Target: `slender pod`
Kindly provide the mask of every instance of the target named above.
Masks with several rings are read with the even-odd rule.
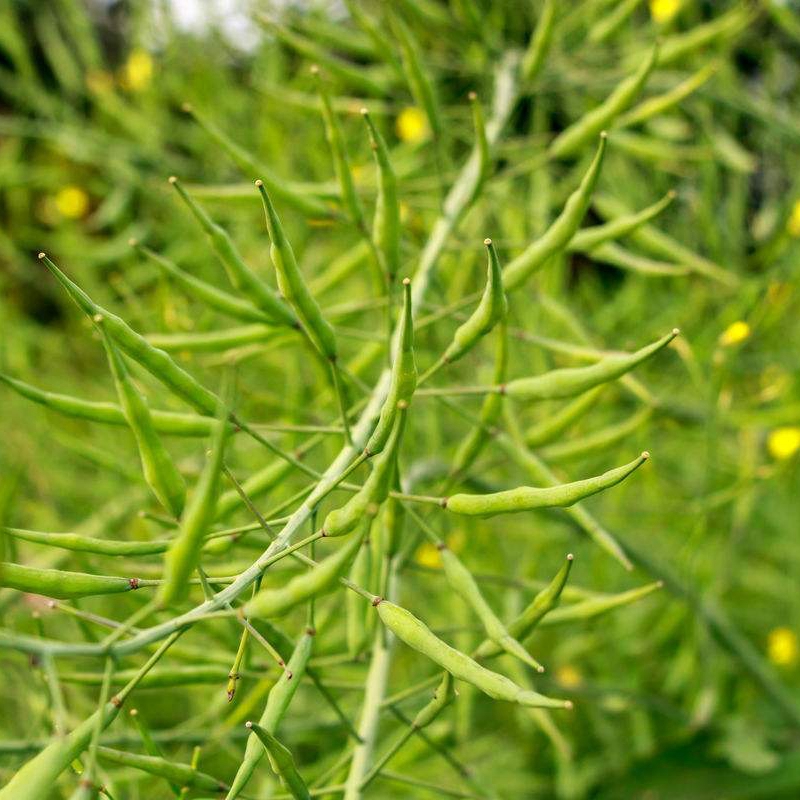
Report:
[[[544,0],[535,29],[532,34],[521,64],[521,74],[526,83],[530,86],[538,75],[545,61],[551,44],[554,25],[556,6],[556,0]]]
[[[203,540],[215,517],[225,448],[229,430],[224,418],[227,404],[220,402],[217,425],[210,444],[210,453],[182,519],[179,532],[164,557],[163,583],[159,592],[159,599],[162,605],[168,605],[184,598],[188,592],[188,580],[198,564]]]
[[[468,682],[491,697],[531,707],[571,708],[572,704],[568,701],[550,698],[533,691],[522,688],[506,677],[483,667],[467,655],[453,648],[440,639],[420,620],[407,610],[385,599],[376,598],[374,602],[381,620],[386,627],[406,644],[429,658],[458,679]]]
[[[373,618],[361,597],[353,591],[347,591],[345,599],[345,610],[346,614],[345,629],[347,651],[351,658],[355,659],[367,647],[370,630],[367,620]],[[349,580],[353,583],[360,586],[369,586],[373,571],[372,544],[368,536],[363,538],[349,572]]]
[[[547,614],[557,607],[569,576],[574,559],[573,554],[568,554],[564,564],[548,584],[537,594],[529,605],[507,626],[510,634],[520,641],[524,641]],[[474,654],[475,659],[483,660],[500,654],[503,650],[499,643],[490,639],[486,639],[479,645]]]
[[[231,284],[240,292],[244,293],[276,323],[292,327],[296,326],[297,321],[293,313],[277,295],[271,287],[252,271],[239,254],[230,236],[224,228],[214,222],[210,217],[189,195],[174,175],[169,180],[206,234],[213,249],[226,271]]]
[[[270,618],[281,616],[302,603],[330,592],[336,587],[338,580],[352,563],[363,540],[363,532],[339,547],[335,553],[321,561],[309,570],[293,578],[287,583],[279,588],[262,588],[244,607],[244,614],[249,617]]]
[[[634,74],[623,80],[604,101],[558,135],[551,143],[547,153],[552,158],[560,158],[574,154],[606,128],[624,111],[634,102],[644,87],[657,61],[659,53],[659,44],[656,43]]]
[[[165,552],[169,545],[169,540],[139,541],[126,541],[102,539],[69,532],[62,533],[37,531],[15,528],[6,528],[4,532],[12,538],[67,550],[114,556],[149,555]]]
[[[142,471],[146,481],[159,501],[174,517],[179,518],[185,505],[186,493],[185,482],[155,429],[148,404],[131,379],[124,361],[107,332],[102,317],[95,317],[95,321],[101,333],[120,403],[138,447]]]
[[[592,195],[598,180],[606,149],[607,136],[601,132],[596,153],[580,184],[567,200],[561,213],[542,236],[531,244],[519,255],[506,265],[503,272],[504,285],[507,291],[519,288],[527,281],[529,277],[549,259],[566,247],[578,229],[591,202]]]
[[[636,459],[627,464],[590,478],[550,487],[530,487],[524,486],[498,492],[480,495],[472,494],[457,494],[442,500],[443,507],[456,514],[485,517],[506,513],[514,513],[540,508],[569,506],[585,498],[618,484],[632,473],[650,457],[645,451]]]
[[[475,191],[477,197],[491,171],[491,156],[482,104],[479,99],[476,92],[472,91],[467,96],[471,107],[475,140],[474,150],[478,158],[479,178]]]
[[[530,447],[538,447],[546,444],[556,439],[595,406],[600,396],[605,388],[605,384],[601,384],[579,395],[573,400],[554,413],[546,415],[538,422],[534,424],[525,431],[524,438],[526,444]]]
[[[439,714],[445,708],[455,700],[456,694],[451,673],[446,671],[435,691],[433,697],[417,714],[413,719],[412,726],[417,729],[421,729],[427,727]]]
[[[575,396],[599,385],[619,378],[664,348],[680,333],[677,327],[660,339],[632,353],[616,354],[608,355],[590,366],[558,369],[533,377],[516,379],[508,382],[502,390],[511,398],[523,401],[557,399]]]
[[[205,331],[197,333],[187,332],[156,334],[149,334],[145,337],[151,345],[167,352],[176,352],[180,353],[199,352],[211,353],[228,351],[254,344],[265,344],[269,342],[273,346],[291,341],[294,332],[259,323],[220,330]]]
[[[273,733],[259,725],[248,721],[245,726],[256,735],[267,753],[273,770],[280,778],[282,783],[295,800],[311,800],[311,796],[306,785],[297,768],[291,751],[276,738]]]
[[[15,589],[19,591],[38,594],[58,599],[68,599],[99,595],[114,594],[136,590],[143,582],[139,579],[99,575],[66,571],[62,570],[31,567],[19,564],[5,562],[0,565],[0,586]]]
[[[189,665],[179,665],[153,669],[139,684],[139,688],[160,688],[190,685],[219,684],[226,676],[226,669],[222,666],[203,664],[193,664]],[[60,679],[65,683],[86,686],[99,686],[102,681],[103,673],[91,672],[60,672]],[[135,674],[136,670],[119,670],[113,676],[113,685],[123,685]]]
[[[596,598],[592,598],[557,609],[542,620],[541,625],[547,626],[570,622],[583,621],[595,618],[612,610],[637,601],[658,590],[663,587],[663,581],[658,581],[621,593]]]

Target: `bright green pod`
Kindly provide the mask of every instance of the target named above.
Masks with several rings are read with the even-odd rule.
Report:
[[[552,414],[547,415],[539,422],[531,426],[524,434],[525,443],[530,447],[538,447],[546,444],[556,439],[595,406],[606,385],[602,384],[578,395],[575,399]]]
[[[598,22],[593,25],[587,34],[587,41],[596,44],[603,42],[610,37],[628,20],[642,0],[620,0],[614,9],[601,18]]]
[[[139,578],[129,578],[73,572],[54,569],[36,568],[8,562],[3,562],[0,566],[0,587],[15,589],[19,591],[38,594],[57,599],[70,599],[127,592],[139,588],[140,582]]]
[[[504,285],[508,292],[523,285],[533,273],[552,257],[566,248],[569,242],[576,233],[589,207],[604,158],[607,138],[605,134],[601,134],[597,151],[580,184],[567,200],[561,213],[542,236],[531,244],[519,255],[506,265],[503,274]]]
[[[381,541],[385,557],[390,559],[397,554],[402,540],[406,514],[406,510],[402,503],[391,495],[384,504],[384,511],[381,528]],[[396,464],[393,473],[393,487],[398,493],[401,489],[398,468]]]
[[[339,579],[348,568],[354,559],[363,539],[363,534],[353,537],[337,549],[335,553],[319,562],[309,570],[293,578],[283,586],[276,588],[262,588],[244,607],[244,612],[247,617],[272,618],[284,615],[297,606],[310,600],[324,595],[336,588]]]
[[[372,519],[377,515],[381,506],[388,497],[392,482],[398,450],[405,424],[405,411],[401,410],[385,448],[375,459],[371,472],[362,487],[342,506],[329,512],[324,521],[322,528],[324,537],[333,537],[345,535],[353,530],[365,518]]]
[[[490,639],[502,649],[540,672],[545,670],[510,633],[488,604],[472,574],[451,550],[442,544],[439,549],[445,576],[449,585],[472,609],[477,615]]]
[[[574,154],[586,144],[611,125],[617,116],[627,109],[636,99],[644,87],[657,61],[659,53],[659,46],[657,42],[634,74],[623,80],[603,102],[559,134],[550,145],[548,153],[551,158],[560,158]]]
[[[414,718],[412,724],[414,728],[421,729],[429,725],[441,712],[445,708],[455,700],[456,693],[453,683],[453,677],[449,672],[445,672],[440,683],[435,690],[433,698],[421,709]]]
[[[521,74],[526,83],[531,84],[538,75],[544,63],[551,44],[554,24],[556,5],[555,0],[544,0],[538,20],[521,63]]]
[[[307,630],[298,640],[285,669],[269,693],[266,705],[258,724],[263,728],[274,733],[280,721],[283,717],[305,673],[313,646],[314,634],[313,630]],[[245,753],[225,800],[234,800],[239,797],[263,757],[265,751],[259,739],[254,733],[247,738]]]
[[[394,281],[400,269],[400,241],[401,231],[399,198],[397,188],[397,181],[384,138],[376,128],[367,110],[362,108],[361,113],[367,126],[372,150],[378,170],[378,186],[372,232],[374,243],[382,254],[390,285]]]
[[[524,689],[506,677],[482,666],[464,653],[453,648],[440,639],[420,620],[409,611],[385,599],[376,598],[375,604],[380,618],[384,625],[403,642],[429,658],[458,679],[466,681],[493,698],[517,703],[524,706],[554,708],[571,708],[572,704],[568,701],[553,699],[531,690]]]
[[[410,279],[406,278],[403,282],[404,298],[397,336],[398,348],[391,369],[391,379],[387,396],[382,406],[376,426],[367,442],[364,451],[369,457],[381,452],[385,446],[393,428],[398,408],[406,408],[410,402],[417,385],[417,372],[414,351],[414,338]]]
[[[612,595],[584,600],[574,604],[557,609],[542,620],[541,625],[546,626],[590,620],[621,607],[637,601],[662,588],[663,581],[657,581],[637,588]]]
[[[185,271],[174,262],[131,239],[131,245],[141,254],[157,265],[163,273],[170,278],[185,291],[211,308],[233,318],[247,322],[266,323],[273,323],[273,318],[251,303],[247,301],[223,291]]]
[[[671,262],[662,261],[646,257],[630,251],[615,242],[606,242],[593,250],[588,254],[592,261],[608,264],[626,270],[647,276],[678,277],[688,275],[690,271],[687,267]]]
[[[136,754],[107,747],[99,746],[97,750],[98,757],[107,763],[139,770],[162,778],[181,787],[185,786],[199,790],[214,792],[227,791],[228,787],[221,781],[206,773],[197,770],[190,765],[172,761],[156,756]]]
[[[281,782],[295,800],[311,800],[311,796],[305,783],[297,769],[292,753],[272,733],[261,726],[248,721],[245,726],[257,736],[268,755],[273,770],[280,778]]]
[[[311,294],[297,264],[292,247],[285,235],[282,225],[263,183],[257,179],[256,184],[260,192],[264,208],[266,223],[270,239],[270,256],[275,268],[278,285],[283,296],[295,311],[306,331],[320,352],[331,361],[335,361],[337,354],[336,338],[332,327],[324,318],[318,304]]]
[[[224,267],[231,283],[236,289],[246,295],[276,323],[296,328],[297,320],[291,311],[268,284],[255,274],[243,260],[226,230],[214,222],[210,217],[189,195],[174,175],[168,179],[208,237],[213,250]]]
[[[181,521],[178,533],[164,557],[163,580],[159,593],[159,599],[162,605],[168,605],[184,598],[188,592],[188,580],[198,565],[203,541],[215,518],[225,447],[229,432],[229,427],[220,416],[224,413],[224,404],[220,402],[220,415],[217,420],[217,426],[210,443],[210,453]]]
[[[514,636],[517,640],[524,641],[547,614],[557,606],[569,576],[574,559],[573,555],[569,553],[564,564],[549,583],[537,594],[529,605],[508,625],[509,633]],[[497,642],[487,638],[479,645],[474,654],[476,659],[480,660],[489,658],[500,654],[503,650]]]
[[[147,402],[131,380],[125,363],[105,329],[103,318],[94,318],[101,333],[120,403],[138,447],[142,471],[146,481],[161,504],[173,517],[179,518],[185,505],[186,493],[185,482],[155,429]]]
[[[585,498],[618,484],[630,475],[649,458],[649,453],[645,452],[627,464],[590,478],[549,487],[531,487],[523,486],[508,490],[485,494],[457,494],[442,500],[442,506],[453,513],[465,515],[486,517],[506,513],[516,513],[541,508],[569,506]]]
[[[84,400],[67,395],[45,391],[26,383],[0,373],[0,380],[20,395],[62,415],[111,425],[128,426],[122,407],[109,402]],[[191,437],[201,437],[210,435],[214,422],[212,418],[184,413],[156,410],[152,410],[151,415],[154,427],[159,433]]]
[[[12,538],[72,551],[114,556],[149,555],[165,552],[169,544],[169,540],[153,541],[120,541],[96,538],[74,533],[43,532],[16,528],[6,528],[5,532]]]
[[[168,354],[150,345],[145,338],[132,329],[124,320],[95,303],[82,289],[65,275],[44,253],[40,253],[39,257],[71,296],[74,301],[91,319],[100,314],[103,318],[106,330],[118,345],[132,358],[140,364],[156,378],[200,412],[212,416],[216,414],[219,399],[188,373],[176,364]]]
[[[358,594],[349,590],[345,595],[345,634],[348,654],[354,659],[364,651],[368,644],[370,629],[367,620],[372,619],[368,606]],[[368,586],[372,578],[372,545],[368,537],[364,536],[349,572],[349,580],[356,585],[364,587]]]
[[[619,378],[667,346],[679,333],[677,327],[660,339],[632,353],[616,354],[608,355],[590,366],[558,369],[530,378],[522,378],[510,381],[500,390],[510,397],[522,401],[558,399],[575,396],[603,383]]]
[[[284,329],[279,329],[273,326],[258,323],[221,330],[214,330],[197,333],[187,332],[159,334],[148,334],[146,338],[151,345],[167,352],[222,352],[254,344],[273,343],[292,340],[293,333]]]
[[[496,250],[490,238],[484,240],[488,253],[487,282],[479,304],[472,314],[456,331],[452,341],[442,356],[444,362],[452,363],[465,355],[507,315],[507,301],[503,288],[502,272]]]
[[[227,673],[225,667],[205,664],[193,664],[189,665],[178,665],[152,669],[139,683],[139,688],[163,688],[190,685],[218,684],[226,679]],[[60,672],[59,677],[65,683],[86,686],[101,686],[104,674],[96,672]],[[119,670],[114,673],[112,680],[112,685],[117,686],[123,685],[134,677],[138,670]]]

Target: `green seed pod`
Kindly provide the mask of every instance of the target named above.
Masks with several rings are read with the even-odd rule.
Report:
[[[616,485],[626,478],[650,457],[645,451],[636,459],[623,466],[608,471],[598,476],[569,483],[544,488],[522,487],[483,495],[457,494],[443,500],[442,505],[452,513],[485,517],[506,513],[514,513],[540,508],[569,506],[584,498]]]
[[[403,530],[406,516],[406,512],[402,503],[395,498],[390,496],[385,503],[381,532],[382,539],[385,543],[384,548],[385,556],[390,559],[398,552],[403,536]],[[398,470],[395,465],[393,481],[393,488],[397,491],[401,491]]]
[[[5,532],[13,538],[67,550],[113,556],[148,555],[165,552],[169,544],[169,540],[153,541],[118,541],[91,537],[73,533],[44,532],[14,528],[6,528]]]
[[[262,181],[257,179],[256,183],[262,198],[270,241],[270,255],[275,268],[279,288],[282,294],[295,311],[308,334],[320,352],[331,361],[335,361],[337,354],[336,340],[333,329],[323,316],[318,304],[311,294],[297,264],[292,247],[285,235],[282,225]]]
[[[590,599],[557,609],[542,620],[542,626],[546,626],[592,619],[615,609],[636,601],[662,588],[664,582],[658,581],[622,593]]]
[[[376,607],[382,623],[406,644],[429,658],[458,679],[468,682],[494,699],[500,699],[531,707],[571,708],[571,702],[547,697],[531,690],[524,689],[506,677],[483,667],[465,654],[451,647],[434,635],[426,625],[409,611],[386,600],[376,598]]]
[[[631,105],[642,91],[657,61],[659,53],[659,44],[656,43],[637,71],[619,84],[616,88],[600,105],[593,109],[558,135],[552,142],[548,151],[551,158],[560,158],[571,155],[580,150],[587,142],[592,140],[612,123],[617,116]]]
[[[0,565],[0,586],[59,599],[67,599],[127,592],[139,588],[141,581],[137,578],[128,578],[98,575],[51,569],[35,568],[13,563],[5,562]]]
[[[101,334],[121,406],[137,444],[143,474],[146,481],[161,504],[174,518],[179,518],[183,510],[186,497],[186,486],[184,480],[158,435],[153,423],[147,402],[132,381],[122,358],[106,331],[102,317],[94,317]]]
[[[604,133],[600,135],[598,148],[594,158],[577,189],[568,198],[561,213],[542,236],[527,247],[525,251],[507,264],[503,272],[503,278],[506,291],[517,289],[525,283],[531,275],[549,259],[564,249],[577,231],[591,202],[592,195],[597,182],[605,154],[607,137]]]
[[[578,396],[572,401],[551,415],[547,415],[539,422],[531,426],[524,434],[525,443],[530,447],[538,447],[546,444],[556,439],[595,406],[597,401],[606,386],[602,384]]]
[[[530,604],[508,626],[509,633],[520,641],[524,641],[544,617],[558,605],[563,589],[567,582],[574,558],[569,553],[564,564],[547,586],[538,593]],[[500,654],[504,650],[497,642],[487,639],[482,642],[474,653],[476,659],[483,660]]]
[[[555,16],[556,4],[555,0],[544,0],[537,23],[522,61],[521,72],[524,80],[530,85],[538,75],[543,65],[551,44]]]
[[[336,588],[338,580],[349,567],[356,555],[363,539],[363,534],[353,537],[339,548],[334,554],[326,558],[309,570],[293,578],[281,588],[263,588],[244,607],[244,613],[247,617],[272,618],[283,615],[297,606],[314,598],[322,596]]]
[[[176,177],[172,176],[169,180],[190,210],[202,229],[207,235],[213,249],[226,271],[232,285],[253,300],[275,323],[290,326],[296,326],[297,321],[289,308],[284,304],[271,287],[255,274],[243,260],[226,230],[214,222],[206,212],[189,196]]]
[[[139,683],[140,688],[160,688],[193,685],[219,684],[225,677],[227,673],[225,667],[213,665],[198,664],[196,665],[183,665],[155,668],[148,673]],[[59,677],[65,683],[87,686],[101,686],[103,678],[103,673],[93,672],[61,672]],[[133,678],[138,670],[120,670],[115,672],[112,681],[112,685],[117,686],[123,685]]]
[[[285,669],[269,693],[266,705],[258,724],[263,728],[273,733],[284,715],[305,673],[313,646],[314,632],[308,629],[298,641]],[[263,757],[265,751],[258,737],[253,733],[248,737],[244,755],[225,800],[234,800],[239,797]]]
[[[253,344],[260,344],[269,342],[273,345],[289,341],[293,338],[292,332],[261,324],[253,324],[219,331],[215,330],[196,333],[185,333],[147,334],[146,339],[152,346],[168,352],[204,352],[208,353],[223,352]]]
[[[354,659],[365,650],[368,644],[370,628],[366,621],[373,618],[368,607],[360,596],[353,591],[345,592],[346,632],[347,653]],[[350,570],[349,577],[350,581],[357,585],[364,587],[369,586],[372,576],[372,545],[370,539],[365,536],[361,543]]]
[[[421,729],[429,725],[441,712],[446,707],[455,700],[455,691],[453,683],[453,677],[449,672],[445,672],[440,683],[434,693],[432,700],[421,709],[414,718],[412,724],[414,728]]]
[[[377,424],[366,445],[364,451],[369,457],[378,454],[384,448],[393,428],[398,408],[402,405],[410,404],[417,382],[417,373],[414,352],[414,338],[410,279],[406,278],[403,282],[404,292],[404,300],[398,331],[398,349],[391,370],[391,380],[387,396],[382,406]]]
[[[594,387],[618,378],[627,373],[665,347],[680,333],[676,327],[671,332],[655,342],[632,353],[608,355],[592,365],[584,367],[557,369],[538,376],[513,380],[507,383],[503,390],[509,397],[523,401],[557,399],[569,397],[582,393]]]
[[[225,410],[225,404],[220,402],[220,415],[217,421],[217,427],[210,444],[210,454],[181,521],[180,529],[164,558],[164,582],[160,588],[159,599],[162,605],[168,605],[184,598],[188,592],[188,580],[198,564],[203,540],[215,517],[225,447],[229,429],[222,416]]]
[[[281,782],[295,800],[311,800],[311,796],[305,783],[298,771],[291,751],[287,748],[270,732],[261,726],[248,721],[245,726],[257,736],[268,755],[273,771],[280,777]]]
[[[452,363],[465,355],[507,315],[507,301],[503,288],[502,273],[496,250],[491,240],[487,238],[484,242],[488,251],[487,283],[478,306],[468,319],[456,330],[453,340],[444,353],[442,358],[447,363]]]
[[[752,7],[736,4],[729,11],[714,18],[703,24],[693,26],[685,32],[677,33],[665,38],[657,62],[659,66],[666,66],[682,59],[703,47],[718,39],[731,39],[752,22],[758,10],[758,6]]]
[[[385,141],[374,125],[367,109],[362,109],[361,113],[367,126],[372,150],[378,170],[378,190],[374,214],[372,235],[376,246],[382,254],[389,282],[393,283],[400,269],[400,237],[401,233],[400,208],[397,186],[397,181]]]

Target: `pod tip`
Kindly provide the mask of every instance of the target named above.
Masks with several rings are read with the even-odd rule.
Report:
[[[178,182],[178,178],[173,175],[168,178],[168,182],[172,185],[174,186]]]
[[[256,179],[254,182],[256,187],[261,188],[263,185],[263,180],[261,179]]]
[[[564,702],[564,706],[565,710],[573,710],[574,706],[574,704],[570,701],[568,700]]]
[[[103,315],[100,313],[96,313],[98,314],[94,314],[92,318],[94,322],[98,323],[102,323],[104,319]]]
[[[641,458],[644,460],[648,460],[650,458],[650,454],[649,451],[643,451],[641,454]]]
[[[539,665],[536,669],[537,673],[541,674],[545,672],[545,668],[543,665]]]
[[[191,103],[187,102],[183,102],[181,105],[181,110],[185,113],[192,113],[193,111],[193,107]]]
[[[131,247],[136,247],[138,244],[138,240],[134,237],[130,237],[128,240],[128,245]]]
[[[656,582],[656,587],[660,589],[664,587],[664,581],[662,580],[660,580]]]
[[[245,723],[245,727],[248,729],[252,729],[253,725],[252,721],[248,721]]]
[[[468,94],[468,98],[470,102],[473,102],[477,100],[477,93],[474,91],[470,91]]]
[[[359,113],[363,116],[368,116],[369,112],[367,108],[365,107],[361,107],[359,111]]]
[[[572,553],[568,553],[566,557],[567,561],[572,561],[574,560],[574,556]]]
[[[676,327],[672,329],[672,332],[673,336],[678,336],[680,333],[680,329]]]
[[[607,139],[608,137],[608,132],[604,130],[600,132],[600,139],[603,140]]]
[[[483,241],[484,245],[488,247],[489,246],[492,244],[492,239],[487,237]]]
[[[134,717],[138,716],[138,709],[134,708],[133,708],[129,710],[129,716]]]
[[[673,189],[670,189],[667,193],[667,197],[670,199],[674,199],[677,195],[677,191]]]
[[[38,257],[39,260],[46,258],[46,254],[43,252],[39,252],[37,257]]]
[[[310,70],[311,74],[316,76],[319,75],[320,69],[319,71],[319,66],[316,64],[312,64],[310,68]]]
[[[403,286],[409,286],[411,282],[410,278],[406,277],[407,278],[404,278],[402,282]]]

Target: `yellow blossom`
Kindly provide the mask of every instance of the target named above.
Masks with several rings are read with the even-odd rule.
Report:
[[[419,565],[430,568],[440,568],[441,562],[439,551],[436,546],[429,542],[424,542],[418,549],[416,553],[416,560]]]
[[[800,427],[796,426],[787,426],[774,429],[769,435],[767,441],[767,449],[773,458],[781,460],[789,459],[800,450]]]
[[[73,185],[65,187],[58,192],[55,199],[55,204],[58,211],[63,217],[71,219],[78,219],[84,217],[89,208],[89,198],[86,192],[82,188]]]
[[[134,92],[143,90],[149,85],[152,79],[154,68],[152,57],[147,51],[140,49],[135,49],[130,54],[122,68],[120,75],[120,83],[124,88]]]
[[[671,20],[679,10],[681,4],[680,0],[650,0],[649,6],[652,19],[659,24],[663,24]]]
[[[566,664],[558,668],[555,673],[555,677],[558,683],[565,688],[573,688],[581,685],[583,681],[583,677],[581,673],[577,668],[570,664]]]
[[[719,344],[723,346],[731,346],[741,343],[749,337],[751,333],[750,325],[746,321],[738,320],[729,325],[719,337]]]
[[[797,635],[790,629],[785,627],[778,627],[769,632],[767,642],[767,654],[770,661],[777,666],[792,666],[797,663],[800,652]]]
[[[794,203],[786,228],[788,233],[793,237],[800,237],[800,198]]]
[[[400,113],[396,121],[396,131],[399,138],[403,141],[414,143],[424,140],[428,134],[428,127],[427,120],[422,110],[417,107],[406,107]]]

